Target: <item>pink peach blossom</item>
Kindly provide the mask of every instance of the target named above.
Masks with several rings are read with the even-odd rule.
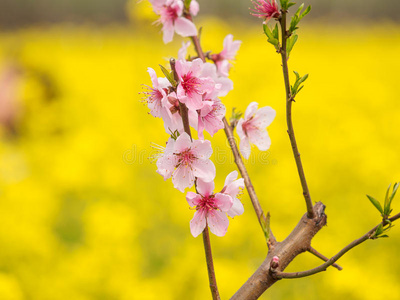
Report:
[[[206,140],[194,140],[192,141],[188,134],[184,132],[175,140],[171,138],[169,139],[163,155],[157,160],[158,173],[163,176],[165,180],[171,177],[175,188],[176,188],[182,192],[188,187],[192,187],[196,177],[206,182],[214,180],[216,173],[215,165],[209,159],[212,153],[212,149],[210,141]]]
[[[213,99],[217,97],[223,97],[227,95],[233,88],[233,81],[229,78],[218,75],[217,68],[215,64],[209,63],[204,63],[200,74],[201,77],[206,77],[210,78],[215,81],[215,86],[214,90],[210,93],[207,93],[204,98],[207,99]]]
[[[224,187],[221,192],[221,193],[229,195],[233,200],[233,204],[231,208],[227,211],[227,214],[231,217],[237,216],[243,214],[244,210],[243,204],[242,203],[238,197],[238,196],[242,189],[244,189],[244,180],[243,178],[237,179],[238,175],[238,171],[234,171],[227,175],[225,182]]]
[[[194,24],[189,20],[183,16],[184,3],[180,0],[149,0],[153,7],[154,12],[160,16],[160,18],[157,22],[162,24],[163,38],[164,43],[168,43],[172,41],[175,32],[180,35],[184,37],[193,36],[197,35],[197,30]],[[197,15],[198,9],[198,3],[191,4],[190,11],[195,12]]]
[[[198,178],[197,183],[197,194],[193,192],[187,192],[186,199],[190,206],[195,207],[196,211],[193,218],[190,222],[190,229],[193,236],[196,237],[205,229],[206,225],[208,225],[212,233],[218,236],[224,236],[227,230],[229,223],[226,213],[233,205],[232,199],[229,195],[220,193],[213,194],[214,186],[214,182],[205,182]]]
[[[217,98],[213,101],[204,101],[204,105],[198,112],[198,135],[200,139],[204,139],[203,130],[205,130],[212,136],[221,129],[225,128],[222,120],[225,115],[226,109],[220,100]]]
[[[212,54],[212,58],[216,65],[218,69],[218,74],[221,76],[228,77],[229,75],[229,71],[232,65],[229,61],[234,60],[237,52],[239,50],[241,43],[241,41],[233,41],[233,35],[229,34],[225,38],[223,42],[223,49],[219,54],[213,55]]]
[[[158,78],[155,71],[151,68],[148,68],[148,72],[151,78],[152,83],[152,87],[147,86],[147,91],[143,93],[146,95],[145,100],[147,103],[151,114],[155,117],[161,117],[163,108],[165,103],[168,91],[168,88],[170,85],[169,81],[165,78]]]
[[[240,151],[245,158],[248,159],[250,155],[251,149],[251,144],[255,144],[261,151],[265,151],[269,149],[271,142],[269,135],[265,128],[270,125],[274,118],[276,114],[275,110],[268,106],[261,108],[257,110],[258,104],[259,103],[253,102],[249,104],[246,110],[244,118],[240,119],[237,125],[237,132],[240,138]]]
[[[176,131],[180,133],[184,133],[183,121],[180,112],[179,101],[175,92],[173,92],[167,95],[167,101],[165,101],[165,113],[162,109],[162,118],[164,122],[164,126],[167,133],[170,134]],[[196,111],[189,110],[188,113],[189,119],[189,123],[193,128],[197,128],[198,120],[198,115]]]
[[[271,18],[278,18],[280,15],[280,13],[276,0],[255,0],[251,2],[254,4],[254,9],[252,9],[253,13],[250,13],[254,16],[265,19],[264,23],[265,23]]]
[[[190,42],[190,41],[185,42],[187,43],[183,42],[182,43],[182,47],[179,49],[178,54],[178,60],[185,60],[187,55],[187,50],[191,43]]]
[[[211,93],[215,88],[215,82],[209,77],[199,77],[203,66],[203,61],[200,59],[196,59],[191,62],[180,60],[176,61],[175,69],[177,74],[179,78],[179,83],[177,89],[177,95],[180,102],[185,103],[187,107],[191,110],[201,109],[203,105],[203,95],[207,93]]]

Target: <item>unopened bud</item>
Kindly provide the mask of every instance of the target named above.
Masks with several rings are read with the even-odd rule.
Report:
[[[278,256],[274,256],[271,261],[270,266],[271,269],[275,269],[279,267],[279,258]]]

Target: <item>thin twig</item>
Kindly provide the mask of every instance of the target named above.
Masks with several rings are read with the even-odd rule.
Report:
[[[203,241],[204,245],[207,264],[207,265],[210,287],[213,299],[214,300],[220,300],[220,298],[216,281],[215,273],[214,268],[210,242],[209,231],[208,225],[207,224],[203,232]]]
[[[355,240],[349,244],[328,260],[323,264],[315,268],[306,271],[290,273],[280,272],[275,272],[274,277],[278,279],[285,278],[289,278],[287,279],[306,277],[324,271],[341,257],[350,250],[356,246],[371,238],[375,232],[378,227],[382,224],[384,226],[387,222],[382,222],[376,226],[369,231],[360,238]],[[392,222],[400,218],[400,213],[388,219]]]
[[[325,262],[329,260],[329,258],[328,258],[322,254],[317,251],[317,250],[310,246],[308,250],[307,251],[324,261],[325,261]],[[339,265],[335,263],[331,265],[336,268],[340,271],[344,269]]]
[[[203,231],[203,242],[205,251],[207,267],[210,287],[213,299],[214,300],[220,300],[216,279],[214,268],[212,253],[210,240],[209,235],[208,226],[206,223],[206,227]],[[183,122],[184,130],[190,137],[192,139],[188,115],[188,109],[184,103],[179,102],[180,112],[181,117]],[[174,79],[179,83],[179,79],[176,72],[175,67],[175,60],[170,58],[170,62],[171,70],[174,75]],[[197,191],[197,186],[196,189]]]
[[[263,221],[265,225],[266,217],[262,209],[257,197],[256,193],[249,176],[246,168],[240,154],[233,134],[233,130],[226,118],[224,116],[223,120],[224,124],[224,130],[226,135],[234,157],[234,160],[239,170],[244,181],[250,198],[261,227],[263,228]],[[270,230],[270,240],[266,242],[274,244],[276,241],[275,237]]]
[[[290,88],[290,84],[288,70],[286,47],[287,45],[286,18],[287,11],[282,11],[282,16],[280,21],[282,33],[282,47],[280,51],[282,59],[282,65],[285,85],[286,93],[286,114],[287,124],[288,130],[287,130],[290,140],[299,175],[303,191],[303,195],[305,199],[307,208],[307,215],[309,219],[314,217],[313,207],[311,198],[308,187],[303,168],[294,132],[291,113],[292,109],[292,103],[294,99],[292,98]]]

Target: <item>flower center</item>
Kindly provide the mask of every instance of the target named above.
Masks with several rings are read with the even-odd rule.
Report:
[[[163,10],[161,15],[164,20],[169,20],[173,21],[178,18],[178,16],[177,9],[170,6],[164,6]]]
[[[191,167],[191,165],[196,158],[194,154],[192,153],[190,148],[187,149],[182,152],[174,154],[177,155],[178,159],[177,167],[182,165],[186,167]]]
[[[147,102],[148,103],[152,103],[156,101],[161,102],[163,96],[160,90],[152,88],[152,87],[144,85],[145,92],[144,90],[143,92],[144,96],[143,101]]]
[[[201,94],[200,86],[201,86],[200,82],[199,82],[198,78],[194,77],[191,72],[188,73],[182,76],[182,79],[181,84],[183,89],[185,90],[186,94],[193,94],[191,93]]]
[[[246,135],[248,135],[248,131],[250,131],[258,128],[256,126],[255,127],[252,121],[254,117],[251,117],[250,119],[244,122],[243,121],[242,128],[243,130]]]
[[[202,199],[200,203],[196,206],[196,210],[204,210],[208,211],[217,210],[218,208],[215,202],[215,197],[214,195],[210,195],[208,196],[202,197]]]

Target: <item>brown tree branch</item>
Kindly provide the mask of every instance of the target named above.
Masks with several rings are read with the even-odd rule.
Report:
[[[278,271],[274,273],[274,277],[278,279],[285,278],[299,278],[308,276],[313,275],[322,271],[324,271],[336,261],[351,249],[367,240],[372,238],[379,225],[385,226],[388,222],[383,221],[373,228],[361,237],[355,240],[349,244],[345,247],[323,264],[315,268],[306,271],[290,273],[286,273]],[[400,213],[388,219],[392,222],[400,218]]]
[[[327,261],[330,259],[320,253],[315,249],[314,249],[311,245],[307,251],[317,257],[326,262]],[[340,271],[344,269],[339,265],[335,263],[331,265],[336,268]]]
[[[276,270],[278,271],[283,271],[294,258],[303,252],[307,251],[311,244],[311,240],[315,235],[326,223],[325,207],[320,201],[313,207],[315,214],[313,219],[308,218],[307,214],[303,215],[297,225],[290,234],[284,241],[276,243],[272,249],[268,253],[267,257],[261,265],[256,271],[231,298],[232,300],[257,299],[270,287],[279,280],[270,269],[270,262],[274,256],[278,256],[279,260],[279,265]]]
[[[281,26],[282,38],[282,46],[280,50],[281,55],[282,59],[282,64],[284,79],[286,94],[286,114],[287,124],[288,130],[287,130],[291,144],[295,160],[303,191],[303,195],[305,199],[307,210],[307,214],[310,219],[314,217],[312,202],[301,160],[300,155],[297,144],[293,127],[292,116],[292,103],[294,100],[291,95],[287,61],[288,59],[286,51],[287,47],[287,37],[288,39],[286,28],[286,18],[287,12],[282,11],[280,22]]]

